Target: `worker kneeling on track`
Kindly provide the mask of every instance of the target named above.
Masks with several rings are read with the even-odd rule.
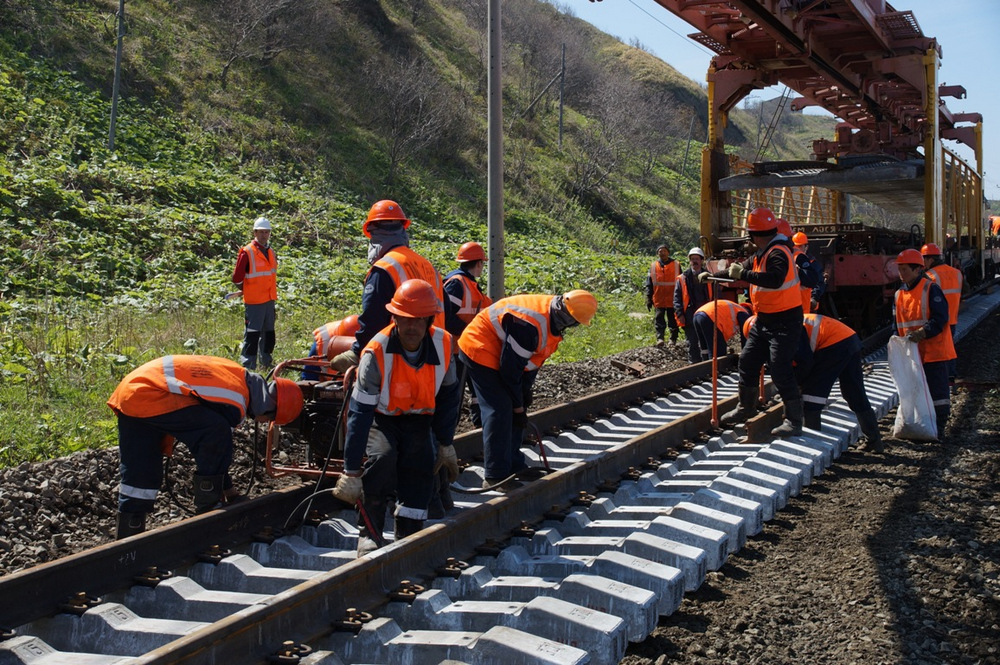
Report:
[[[483,487],[492,487],[527,469],[528,465],[520,448],[528,422],[527,410],[530,406],[534,381],[541,366],[557,349],[566,330],[580,324],[589,325],[597,309],[597,299],[585,290],[573,290],[561,295],[526,294],[507,297],[480,312],[466,328],[459,340],[461,361],[467,366],[482,413],[485,475]]]
[[[144,532],[147,514],[152,511],[163,477],[162,454],[170,454],[174,440],[184,443],[195,457],[194,498],[196,512],[202,513],[235,496],[228,472],[233,456],[233,429],[247,417],[263,422],[273,420],[280,425],[293,421],[300,413],[303,403],[302,392],[292,380],[279,378],[269,384],[264,378],[227,359],[193,355],[172,355],[149,361],[125,376],[107,402],[118,418],[121,482],[119,489],[118,539]]]
[[[432,323],[442,308],[433,286],[424,280],[411,279],[402,283],[387,306],[393,321],[369,341],[362,351],[355,385],[349,402],[344,469],[332,494],[348,504],[360,503],[358,555],[362,556],[381,546],[389,498],[395,496],[394,529],[396,540],[421,531],[428,516],[428,506],[433,490],[433,476],[442,466],[449,470],[449,481],[455,481],[459,472],[453,441],[461,394],[453,359],[453,336]]]
[[[815,431],[821,431],[821,414],[835,381],[839,381],[841,394],[851,410],[857,417],[862,432],[867,440],[862,449],[883,453],[883,444],[878,426],[878,420],[865,391],[861,355],[862,345],[859,336],[847,325],[833,318],[816,314],[805,314],[803,324],[803,335],[796,358],[796,374],[799,378],[804,402],[804,423],[806,427]]]

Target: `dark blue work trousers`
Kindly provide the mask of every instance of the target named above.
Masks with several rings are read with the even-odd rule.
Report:
[[[433,469],[435,462],[435,446],[431,430],[433,415],[412,414],[393,416],[376,413],[373,429],[379,430],[388,441],[388,446],[374,445],[370,436],[366,452],[367,458],[364,465],[362,478],[366,501],[384,504],[389,497],[396,496],[396,516],[417,520],[427,520],[427,508],[433,492]]]
[[[871,411],[871,404],[864,389],[860,339],[854,335],[842,341],[814,352],[812,368],[802,382],[802,393],[805,411],[819,411],[824,408],[834,383],[839,380],[841,394],[851,411],[858,415]]]
[[[778,321],[769,321],[760,316],[750,330],[749,336],[740,356],[739,363],[740,385],[752,387],[758,385],[761,368],[766,364],[771,378],[780,395],[783,402],[787,403],[801,398],[801,393],[793,371],[793,362],[802,333],[802,314],[797,317],[784,317]]]
[[[714,331],[718,343],[717,352],[717,356],[725,356],[728,352],[727,341],[714,322],[709,315],[704,312],[696,312],[694,316],[693,328],[695,329],[700,349],[700,360],[707,360],[711,358],[714,344],[712,335]]]
[[[514,402],[509,388],[502,379],[498,371],[468,360],[467,367],[481,410],[485,476],[490,479],[501,479],[526,468],[527,464],[520,447],[524,437],[524,430],[513,425]],[[521,386],[522,405],[529,406],[531,389],[537,374],[536,370],[524,373]]]

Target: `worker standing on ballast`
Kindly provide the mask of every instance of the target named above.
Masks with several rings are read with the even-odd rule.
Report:
[[[803,301],[803,309],[804,313],[814,312],[818,310],[820,300],[825,292],[826,286],[822,266],[819,261],[808,254],[808,236],[803,232],[798,232],[792,235],[794,259],[797,267]]]
[[[452,306],[446,309],[445,328],[458,340],[467,326],[478,313],[492,304],[492,299],[483,293],[478,281],[483,271],[486,260],[485,250],[479,243],[470,241],[460,246],[456,258],[460,266],[446,275],[444,283],[444,292]],[[482,427],[482,421],[478,401],[472,388],[471,379],[466,375],[465,380],[471,395],[470,418],[475,427]]]
[[[739,406],[721,417],[724,424],[744,421],[756,413],[759,390],[759,374],[765,363],[784,404],[784,422],[772,431],[773,436],[801,435],[803,422],[803,402],[792,366],[801,333],[803,317],[800,283],[793,258],[791,241],[778,233],[778,221],[769,208],[759,207],[748,214],[747,227],[750,239],[758,251],[744,263],[735,262],[726,270],[718,272],[715,276],[747,281],[750,285],[750,299],[757,317],[756,322],[751,328],[739,359]],[[703,273],[698,279],[707,281],[708,273]]]
[[[276,288],[277,256],[270,244],[271,224],[267,218],[258,216],[253,225],[254,239],[239,251],[231,281],[239,287],[245,306],[245,331],[240,357],[240,364],[247,369],[256,370],[259,356],[261,366],[270,368],[273,364],[273,351],[276,343],[275,326],[277,292]]]
[[[228,359],[193,355],[171,355],[145,363],[123,378],[106,404],[117,414],[121,473],[117,535],[118,539],[144,532],[148,513],[152,512],[163,477],[162,456],[171,454],[174,439],[184,443],[195,458],[194,501],[197,513],[209,511],[223,499],[234,496],[228,471],[233,458],[233,429],[248,417],[261,422],[273,420],[282,426],[298,417],[303,405],[303,395],[297,384],[289,379],[279,378],[268,384],[264,378]]]
[[[665,344],[664,335],[669,326],[671,344],[676,344],[679,334],[679,330],[674,308],[676,283],[680,273],[680,268],[678,262],[670,257],[669,246],[662,244],[657,247],[658,258],[651,263],[645,286],[646,304],[648,310],[655,308],[654,327],[656,338],[656,346],[661,347]]]
[[[703,273],[708,275],[704,266],[705,254],[699,247],[693,247],[688,254],[689,266],[677,280],[674,296],[674,312],[678,323],[683,329],[687,340],[689,361],[696,364],[702,360],[698,339],[693,322],[695,312],[712,298],[713,286],[699,280],[698,276]]]
[[[921,249],[926,275],[940,287],[948,304],[949,314],[949,324],[953,340],[955,333],[961,301],[965,285],[962,271],[946,264],[941,251],[935,243],[927,243]],[[953,383],[957,374],[957,358],[949,363],[949,381]]]

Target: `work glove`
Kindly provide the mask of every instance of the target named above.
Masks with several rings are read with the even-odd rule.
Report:
[[[526,411],[519,412],[515,411],[512,415],[512,424],[515,429],[527,429],[528,425],[528,417]]]
[[[449,483],[454,481],[458,478],[460,471],[458,464],[457,454],[453,445],[439,445],[437,451],[437,460],[434,469],[435,476],[443,467],[447,470]]]
[[[346,471],[339,476],[335,487],[332,491],[333,496],[342,501],[350,505],[354,505],[363,495],[363,485],[362,480],[359,475],[349,475]]]
[[[647,299],[646,304],[648,312],[649,310],[650,312],[653,306],[653,302],[652,299]]]
[[[908,339],[916,343],[923,341],[927,338],[926,330],[922,327],[915,330],[908,335]]]
[[[712,273],[705,271],[698,274],[697,277],[698,281],[703,284],[707,282]]]
[[[730,278],[738,280],[741,278],[744,271],[743,265],[738,262],[734,262],[729,268],[728,274]]]
[[[331,366],[336,372],[344,373],[349,369],[358,365],[359,363],[359,357],[351,348],[334,357],[331,362]]]

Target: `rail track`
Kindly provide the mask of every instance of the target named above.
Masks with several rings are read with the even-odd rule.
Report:
[[[706,363],[645,379],[533,414],[553,474],[506,493],[456,494],[456,509],[418,534],[357,560],[355,517],[322,492],[312,500],[313,511],[292,530],[282,528],[310,496],[312,487],[286,490],[0,579],[0,665],[15,663],[434,663],[447,660],[471,663],[617,663],[629,642],[645,639],[661,617],[677,610],[684,593],[699,588],[707,572],[718,568],[817,475],[822,473],[858,436],[854,417],[839,399],[824,412],[824,431],[782,441],[765,436],[781,407],[769,409],[738,432],[712,432],[710,365]],[[885,416],[897,403],[882,351],[869,356],[866,387],[878,415]],[[961,338],[1000,303],[1000,293],[969,300],[959,321]],[[725,358],[717,385],[721,411],[735,402],[734,358]],[[477,431],[455,442],[461,458],[472,459],[482,447]],[[457,482],[478,487],[483,470],[471,465]],[[525,449],[541,463],[538,449]],[[738,433],[757,443],[739,443]]]

